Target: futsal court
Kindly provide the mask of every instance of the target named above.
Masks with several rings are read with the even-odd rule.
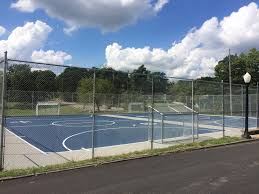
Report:
[[[32,146],[45,153],[52,152],[60,152],[87,149],[94,147],[103,147],[150,141],[151,137],[152,124],[150,121],[150,114],[136,114],[130,113],[132,114],[96,115],[94,119],[92,115],[54,116],[37,116],[15,117],[6,117],[6,129],[25,141]],[[199,114],[196,128],[192,128],[192,115],[184,115],[186,122],[183,122],[183,115],[171,115],[165,116],[164,126],[162,130],[161,126],[161,122],[157,116],[154,116],[153,130],[153,140],[159,143],[161,139],[165,140],[173,140],[176,138],[189,137],[195,132],[195,137],[204,134],[209,134],[222,131],[223,129],[222,125],[223,121],[222,116],[212,115],[205,115]],[[240,132],[243,128],[244,118],[236,116],[224,116],[224,122],[225,128],[231,128]],[[256,128],[256,118],[249,118],[249,128]]]

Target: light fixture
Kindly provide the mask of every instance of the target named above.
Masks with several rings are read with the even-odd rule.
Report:
[[[245,83],[248,84],[250,83],[251,79],[251,75],[247,72],[243,77]]]
[[[242,134],[243,138],[250,139],[251,137],[248,130],[249,123],[248,125],[249,119],[249,86],[251,79],[251,75],[247,72],[243,77],[244,81],[246,85],[246,104],[245,111],[246,109],[245,116],[245,130],[243,136]]]

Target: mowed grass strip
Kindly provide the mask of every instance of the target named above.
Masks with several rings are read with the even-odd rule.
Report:
[[[206,141],[192,143],[175,145],[170,147],[157,149],[149,150],[138,151],[130,153],[115,156],[105,157],[97,157],[93,159],[78,161],[73,161],[61,164],[45,166],[43,167],[39,167],[23,169],[17,169],[5,171],[0,171],[0,179],[12,178],[16,177],[34,175],[64,170],[89,166],[96,166],[101,165],[107,163],[120,161],[145,157],[157,156],[166,154],[171,153],[182,152],[194,150],[204,148],[215,147],[213,146],[223,145],[242,142],[246,142],[247,140],[242,139],[238,137],[224,137],[226,138],[206,140]]]

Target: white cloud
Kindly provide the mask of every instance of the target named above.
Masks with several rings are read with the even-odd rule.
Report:
[[[4,33],[5,35],[6,29],[4,27],[0,26],[0,35],[1,37]]]
[[[115,31],[119,29],[124,26],[132,24],[136,22],[140,19],[155,15],[158,12],[167,4],[169,0],[111,0],[107,1],[103,0],[54,0],[17,0],[17,2],[11,4],[11,7],[21,11],[28,12],[32,12],[38,9],[42,9],[50,16],[62,20],[66,22],[67,26],[68,27],[63,30],[68,33],[77,29],[81,27],[90,27],[99,28],[103,31]]]
[[[8,51],[8,58],[18,59],[23,60],[31,60],[39,62],[59,64],[63,64],[67,61],[72,59],[72,56],[62,51],[55,51],[51,50],[45,51],[42,50],[49,35],[52,30],[50,26],[45,23],[41,21],[36,21],[35,23],[31,22],[27,22],[24,26],[18,27],[14,29],[6,40],[0,40],[0,56],[6,51]]]
[[[154,9],[157,13],[158,12],[170,1],[168,0],[158,0],[154,7]]]
[[[194,78],[209,75],[213,75],[215,66],[217,62],[227,55],[228,48],[231,48],[233,52],[239,53],[250,49],[254,47],[259,49],[259,10],[257,4],[251,2],[250,4],[241,8],[237,11],[226,17],[220,22],[215,16],[209,20],[205,21],[201,27],[192,29],[179,43],[174,43],[170,49],[166,50],[155,48],[146,47],[142,48],[124,48],[116,42],[106,47],[106,54],[107,66],[111,67],[118,70],[132,70],[138,67],[139,65],[144,64],[150,69],[154,71],[165,71],[169,76]]]
[[[3,53],[4,51],[8,51],[8,55],[10,58],[27,59],[31,56],[31,54],[34,50],[39,49],[43,46],[48,36],[48,35],[52,30],[52,28],[45,23],[40,21],[36,21],[35,23],[31,22],[27,22],[24,26],[15,28],[11,33],[8,38],[7,40],[0,40],[0,53]]]
[[[52,50],[45,51],[41,50],[38,51],[35,51],[33,52],[31,57],[32,61],[40,62],[45,63],[50,63],[63,65],[66,61],[68,61],[72,59],[72,56],[66,53],[67,52],[59,51],[56,52]]]
[[[36,7],[36,6],[33,1],[29,0],[20,0],[15,3],[12,3],[11,6],[11,8],[13,8],[17,9],[21,11],[27,12],[31,12],[35,11]]]

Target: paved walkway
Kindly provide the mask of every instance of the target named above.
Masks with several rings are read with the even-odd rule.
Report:
[[[259,141],[256,142],[229,146],[183,153],[173,154],[164,156],[141,159],[124,162],[109,164],[97,167],[92,167],[70,171],[28,178],[13,180],[0,183],[1,194],[8,193],[84,193],[88,192],[91,193],[163,193],[233,193],[259,193],[259,186],[258,182],[259,178]]]

